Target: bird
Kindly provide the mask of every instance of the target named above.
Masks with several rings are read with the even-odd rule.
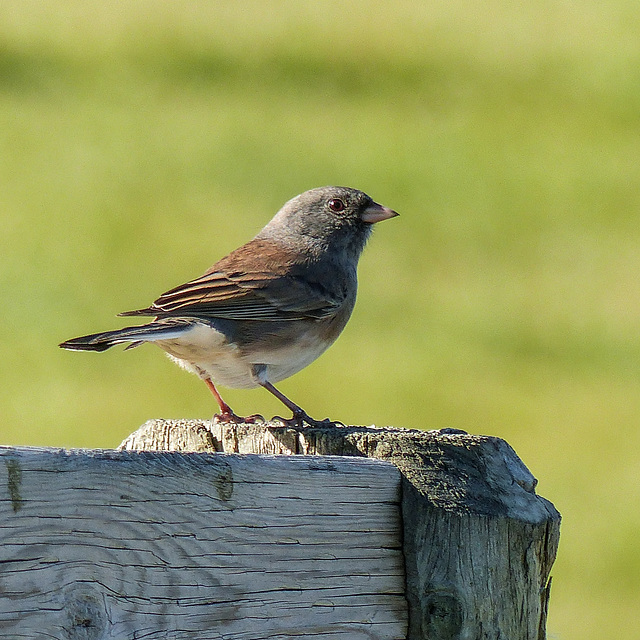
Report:
[[[327,186],[309,190],[289,200],[254,238],[216,262],[201,276],[164,293],[148,307],[118,314],[125,317],[154,317],[150,323],[82,336],[65,341],[58,345],[64,349],[101,352],[121,343],[128,343],[127,350],[145,343],[154,343],[166,352],[177,364],[200,377],[212,392],[221,412],[215,415],[215,421],[239,423],[262,417],[257,415],[246,418],[236,415],[220,394],[217,387],[240,388],[263,387],[281,401],[293,414],[290,420],[280,419],[301,426],[318,424],[305,411],[276,388],[274,384],[297,373],[319,357],[340,335],[351,315],[356,301],[358,261],[375,224],[398,216],[397,212],[376,202],[361,190],[347,187]]]

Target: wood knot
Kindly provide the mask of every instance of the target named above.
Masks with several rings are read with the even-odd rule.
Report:
[[[107,619],[103,595],[87,583],[73,585],[65,595],[65,609],[67,622],[65,626],[66,636],[69,640],[97,640],[104,636]]]
[[[462,637],[464,609],[461,599],[454,590],[440,590],[426,591],[423,603],[423,614],[422,637],[431,640],[458,640]]]

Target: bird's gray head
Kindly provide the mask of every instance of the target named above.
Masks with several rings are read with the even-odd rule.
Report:
[[[298,245],[302,242],[312,252],[330,249],[358,258],[363,249],[375,223],[399,215],[394,211],[375,203],[371,197],[359,190],[345,187],[328,186],[309,190],[288,201],[258,235],[257,238],[269,238],[289,244],[293,243]]]

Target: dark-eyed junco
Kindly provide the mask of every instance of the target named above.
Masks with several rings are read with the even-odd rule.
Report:
[[[180,365],[201,377],[213,393],[220,407],[219,420],[241,421],[221,397],[214,384],[235,388],[250,388],[261,385],[283,402],[293,413],[293,421],[315,423],[304,411],[272,385],[296,373],[313,361],[333,343],[344,328],[354,307],[357,289],[357,264],[374,223],[394,217],[398,213],[376,203],[366,194],[356,189],[330,186],[310,190],[288,201],[255,238],[215,263],[204,275],[163,294],[150,307],[120,314],[124,316],[156,316],[151,323],[74,338],[59,345],[65,349],[103,351],[116,344],[129,342],[127,349],[148,341],[155,343]]]

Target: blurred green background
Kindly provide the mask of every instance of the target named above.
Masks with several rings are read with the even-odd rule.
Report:
[[[280,387],[312,415],[355,423],[430,428],[452,427],[507,438],[540,481],[539,492],[553,501],[564,516],[559,556],[555,566],[548,630],[551,638],[636,639],[640,604],[640,70],[640,6],[636,0],[384,2],[108,2],[7,0],[0,5],[0,250],[1,334],[0,443],[110,448],[152,417],[210,417],[217,407],[205,386],[150,346],[123,353],[118,348],[101,355],[64,352],[55,345],[65,338],[121,326],[117,312],[145,306],[166,289],[201,274],[212,262],[253,236],[287,199],[308,188],[328,184],[354,185],[402,215],[379,226],[361,262],[359,304],[343,336],[324,357]],[[238,413],[281,413],[280,403],[261,390],[224,393]]]

